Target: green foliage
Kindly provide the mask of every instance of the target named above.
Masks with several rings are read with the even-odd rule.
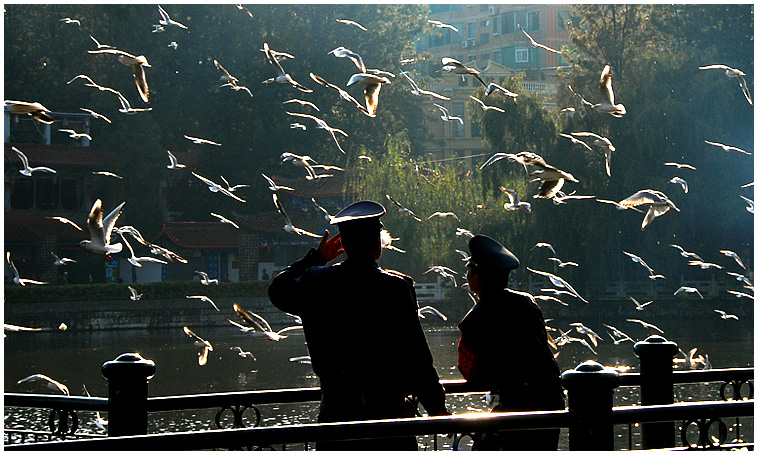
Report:
[[[4,290],[5,300],[7,305],[41,302],[55,303],[112,301],[129,300],[131,295],[126,284],[84,284],[82,285],[50,286],[23,286],[5,285]],[[223,283],[205,286],[198,282],[192,281],[170,281],[130,284],[139,294],[143,294],[142,300],[152,300],[182,299],[189,295],[206,295],[212,299],[218,297],[228,298],[241,297],[267,297],[268,281],[257,281]]]

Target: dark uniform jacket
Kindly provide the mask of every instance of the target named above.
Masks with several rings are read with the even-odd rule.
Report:
[[[505,289],[493,295],[488,295],[476,304],[459,323],[461,338],[459,345],[459,368],[469,383],[484,390],[490,390],[500,395],[500,404],[495,410],[519,411],[524,410],[550,410],[563,409],[565,405],[560,378],[560,371],[548,344],[544,318],[540,309],[529,294]]]
[[[314,372],[319,376],[322,390],[322,400],[319,418],[320,422],[410,417],[405,401],[407,395],[417,396],[430,415],[446,414],[444,390],[440,383],[426,339],[417,314],[418,309],[412,278],[397,272],[382,269],[372,259],[360,262],[350,259],[326,267],[324,257],[313,248],[305,257],[289,266],[273,279],[268,291],[271,302],[281,310],[301,317]]]

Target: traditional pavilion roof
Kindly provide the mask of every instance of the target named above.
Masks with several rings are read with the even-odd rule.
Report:
[[[215,222],[168,222],[164,224],[162,229],[154,241],[164,236],[177,245],[189,248],[237,248],[239,245],[239,229],[227,223]]]
[[[9,164],[17,164],[21,167],[21,162],[18,156],[12,149],[14,146],[27,156],[30,166],[46,166],[54,168],[60,166],[93,167],[101,166],[109,162],[113,154],[90,147],[61,145],[51,145],[27,143],[5,143],[4,152],[6,166]]]
[[[18,211],[8,211],[4,212],[4,242],[36,242],[40,236],[55,236],[60,240],[78,242],[89,237],[89,233],[84,225],[83,219],[80,225],[85,231],[80,231],[68,224],[50,218],[46,215],[31,213],[27,211],[20,210]]]

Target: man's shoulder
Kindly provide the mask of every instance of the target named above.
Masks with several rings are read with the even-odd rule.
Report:
[[[395,270],[387,269],[380,268],[380,272],[384,275],[391,278],[398,278],[412,285],[414,282],[413,278],[410,276],[401,272]]]

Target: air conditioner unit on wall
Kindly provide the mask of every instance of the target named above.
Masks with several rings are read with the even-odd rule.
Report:
[[[462,46],[464,47],[462,48],[467,48],[469,46],[469,42],[467,41],[463,41]]]
[[[489,15],[492,16],[497,15],[499,12],[499,7],[494,6],[490,6],[489,9]]]
[[[469,47],[473,47],[476,46],[476,40],[474,39],[470,39],[468,40],[469,46]]]

